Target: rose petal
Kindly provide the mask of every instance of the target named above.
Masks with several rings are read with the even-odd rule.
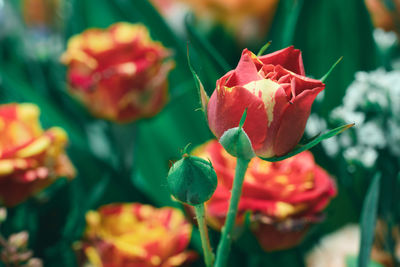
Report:
[[[292,46],[285,48],[269,54],[259,57],[260,61],[265,64],[280,65],[286,69],[300,75],[305,76],[305,74],[302,57],[301,52],[300,50],[296,49]]]

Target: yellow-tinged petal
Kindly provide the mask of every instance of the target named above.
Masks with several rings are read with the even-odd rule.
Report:
[[[98,246],[93,244],[99,242],[99,247],[107,243],[112,249],[103,254],[101,249],[97,250],[104,264],[124,264],[141,262],[146,264],[142,266],[176,266],[174,265],[169,265],[169,260],[182,263],[188,260],[189,256],[176,258],[174,257],[180,255],[190,239],[191,231],[191,226],[185,219],[181,211],[171,208],[162,208],[158,209],[149,205],[133,204],[113,204],[102,207],[98,212],[91,211],[86,215],[87,227],[85,235],[89,245],[97,248]],[[193,257],[193,253],[189,253]]]
[[[48,148],[51,143],[50,137],[46,136],[41,136],[26,147],[18,151],[16,154],[17,157],[26,158],[41,154],[43,152]]]
[[[0,176],[8,175],[14,171],[14,165],[12,161],[13,160],[0,160]]]
[[[305,204],[293,205],[290,204],[285,202],[279,202],[276,202],[276,214],[278,218],[283,219],[284,219],[301,211],[306,209],[307,206]]]
[[[54,137],[55,141],[55,142],[59,142],[63,144],[65,144],[68,140],[68,136],[66,132],[62,128],[58,127],[53,127],[48,130],[48,132]]]
[[[39,117],[40,113],[38,106],[28,103],[22,103],[17,106],[17,116],[19,119],[26,120],[30,120],[34,119],[35,120]]]
[[[268,125],[269,127],[273,120],[273,114],[275,103],[275,95],[276,91],[280,88],[279,84],[269,79],[263,79],[261,80],[249,82],[247,85],[242,86],[256,96],[262,99],[263,103],[264,103],[268,119]]]
[[[96,226],[100,225],[101,219],[100,214],[96,211],[90,211],[86,213],[86,221],[88,225],[88,226],[93,227],[98,227]]]
[[[114,32],[115,38],[117,42],[124,43],[128,43],[132,42],[135,38],[137,30],[138,31],[143,27],[139,26],[135,26],[131,24],[127,23],[119,23],[115,25]]]
[[[87,257],[91,264],[95,266],[96,267],[101,267],[103,266],[100,255],[99,254],[95,248],[91,247],[87,247],[85,250],[85,253]]]

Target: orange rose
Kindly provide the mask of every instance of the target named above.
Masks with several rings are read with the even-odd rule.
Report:
[[[223,24],[229,29],[231,29],[241,37],[245,39],[259,35],[263,37],[269,28],[279,2],[279,0],[262,0],[264,1],[256,0],[180,0],[191,6],[194,11],[201,17],[210,18]]]
[[[251,228],[263,249],[269,251],[289,248],[299,243],[305,234],[311,223],[321,220],[321,212],[326,207],[330,200],[336,193],[335,184],[326,172],[315,163],[311,152],[305,151],[291,158],[278,162],[271,163],[257,158],[252,159],[247,170],[244,181],[242,195],[239,205],[237,223],[242,225],[245,212],[250,211]],[[217,141],[213,140],[195,149],[192,154],[200,157],[210,159],[217,174],[218,180],[218,185],[213,197],[206,203],[206,212],[210,225],[219,230],[225,221],[236,164],[235,158],[229,155]]]
[[[370,14],[374,25],[387,31],[394,31],[398,34],[400,34],[400,0],[393,0],[393,10],[390,10],[388,6],[386,5],[384,0],[365,0],[366,5]]]
[[[113,121],[126,122],[153,116],[159,112],[167,101],[167,75],[173,66],[172,61],[164,61],[171,53],[159,43],[152,41],[146,27],[140,24],[118,23],[106,29],[89,29],[80,34],[73,37],[69,40],[67,50],[62,56],[62,60],[68,67],[67,79],[72,93],[85,104],[94,115]]]
[[[161,266],[166,267],[182,266],[192,260],[196,257],[195,253],[185,250],[190,240],[192,227],[185,219],[181,211],[176,209],[167,207],[158,209],[148,205],[144,205],[137,203],[131,204],[112,204],[101,207],[98,211],[89,211],[86,216],[87,226],[83,246],[84,253],[91,264],[95,266],[110,267],[122,266],[149,267]]]
[[[0,106],[0,127],[1,131],[0,138],[0,200],[7,206],[13,206],[23,201],[30,196],[46,187],[52,183],[60,176],[64,176],[72,178],[75,174],[75,170],[64,151],[68,139],[67,135],[63,129],[56,127],[43,131],[38,120],[39,114],[39,110],[37,106],[32,104],[7,104]]]
[[[62,0],[23,0],[21,3],[23,16],[25,23],[29,26],[36,26],[41,27],[54,25],[57,21],[57,15],[61,12]]]

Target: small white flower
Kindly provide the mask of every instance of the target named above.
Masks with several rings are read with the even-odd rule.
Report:
[[[387,32],[382,29],[378,28],[376,28],[373,32],[373,36],[375,41],[379,46],[382,49],[387,49],[396,44],[397,42],[397,38],[396,34],[392,31]]]
[[[371,168],[375,163],[378,156],[378,154],[376,150],[372,148],[368,147],[359,146],[356,146],[352,147],[346,148],[343,154],[344,158],[348,161],[354,161],[356,160],[360,162],[367,168]]]
[[[343,147],[347,147],[352,146],[354,142],[352,137],[351,136],[349,131],[345,131],[339,135],[339,144]],[[357,127],[356,125],[355,127]]]
[[[338,137],[336,136],[333,137],[328,139],[323,140],[321,143],[327,155],[331,157],[335,157],[338,153],[340,148],[339,146]]]
[[[344,122],[345,123],[355,123],[356,125],[360,125],[364,122],[365,118],[365,114],[361,112],[355,112],[346,108],[346,107],[341,106],[339,107],[334,109],[331,113],[331,118],[335,120],[339,120]]]
[[[372,121],[371,121],[364,124],[357,128],[356,132],[357,134],[357,139],[360,144],[373,147],[380,148],[384,148],[386,145],[386,140],[385,135],[380,125]]]
[[[317,115],[318,114],[311,114],[308,119],[305,131],[307,132],[305,133],[311,137],[316,135],[326,130],[327,129],[327,125],[325,120]]]
[[[399,156],[400,156],[400,127],[399,123],[394,121],[395,120],[389,120],[388,123],[388,130],[387,128],[388,134],[388,144],[389,148],[394,155]]]

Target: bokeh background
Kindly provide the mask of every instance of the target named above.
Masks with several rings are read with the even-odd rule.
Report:
[[[357,124],[342,136],[326,141],[312,149],[316,161],[336,179],[338,194],[327,208],[325,221],[311,228],[302,244],[292,249],[268,254],[261,250],[250,233],[243,234],[239,242],[233,244],[229,266],[305,266],[305,256],[326,235],[350,223],[359,224],[366,193],[374,177],[381,176],[380,196],[378,214],[386,230],[395,228],[399,221],[400,210],[398,204],[399,174],[400,138],[400,115],[397,108],[400,104],[400,52],[398,39],[400,31],[400,2],[395,0],[306,0],[266,0],[268,7],[262,7],[261,1],[121,0],[0,0],[0,103],[27,102],[38,104],[41,110],[42,127],[61,126],[69,135],[67,152],[78,173],[74,180],[61,179],[21,204],[8,210],[8,216],[0,230],[4,236],[24,230],[29,231],[29,246],[37,257],[41,258],[46,266],[78,266],[75,248],[86,226],[85,213],[104,204],[119,202],[139,202],[159,206],[182,206],[171,198],[166,182],[166,178],[171,162],[179,159],[183,148],[189,143],[195,146],[213,138],[201,111],[197,91],[187,61],[187,48],[193,65],[209,94],[213,92],[217,79],[236,66],[242,51],[246,47],[256,53],[262,45],[271,40],[270,52],[292,45],[301,50],[307,76],[321,78],[338,58],[344,58],[328,78],[324,92],[315,102],[306,132],[306,138],[348,122]],[[66,67],[59,62],[70,37],[92,27],[105,28],[119,21],[144,24],[149,29],[151,37],[171,50],[175,66],[169,76],[169,101],[159,114],[153,117],[126,124],[115,123],[93,117],[67,90]],[[395,254],[396,238],[388,233],[381,249]],[[190,248],[201,252],[199,233],[194,229]],[[220,234],[211,230],[211,241],[215,248]],[[356,266],[355,256],[348,261],[348,266]],[[200,258],[191,266],[203,266]]]

